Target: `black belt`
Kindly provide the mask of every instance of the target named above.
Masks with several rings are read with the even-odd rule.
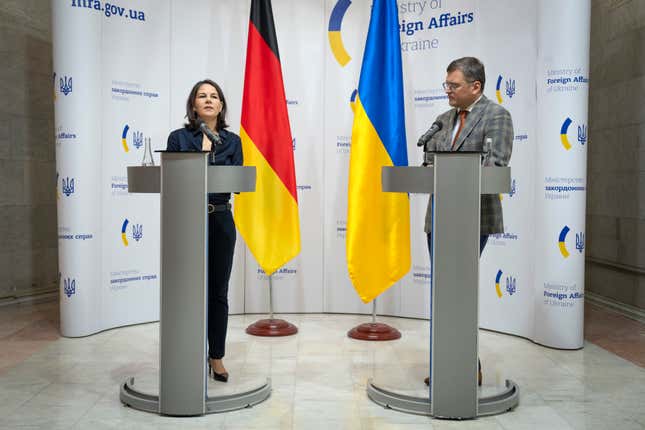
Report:
[[[231,205],[230,203],[220,204],[210,204],[209,202],[208,207],[208,213],[210,214],[216,212],[223,212],[227,211],[231,209]]]

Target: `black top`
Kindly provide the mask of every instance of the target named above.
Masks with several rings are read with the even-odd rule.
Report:
[[[234,133],[224,129],[219,131],[220,136],[222,141],[221,145],[211,145],[215,153],[214,157],[209,157],[209,165],[243,165],[243,157],[240,137]],[[203,133],[198,129],[194,130],[186,127],[172,131],[168,138],[166,150],[176,152],[202,152]],[[227,203],[230,199],[230,193],[209,193],[209,204],[222,204]]]

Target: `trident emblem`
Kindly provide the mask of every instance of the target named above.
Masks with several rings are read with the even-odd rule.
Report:
[[[72,92],[72,77],[71,77],[63,76],[65,77],[61,77],[59,81],[60,85],[60,91],[66,96],[70,93]]]
[[[63,280],[64,284],[64,292],[69,299],[76,291],[75,280],[73,279],[68,278]]]
[[[578,138],[577,138],[581,145],[585,145],[587,141],[587,127],[584,125],[580,125],[582,126],[578,126]]]
[[[511,188],[509,194],[510,197],[513,197],[516,193],[516,181],[517,180],[513,179],[511,184]]]
[[[133,224],[132,229],[132,237],[138,242],[143,236],[143,229],[141,224]]]
[[[576,234],[576,249],[581,253],[583,252],[585,245],[585,234],[581,232]]]
[[[72,194],[73,194],[75,190],[74,179],[72,178],[67,177],[62,179],[62,190],[64,195],[68,197]]]
[[[134,132],[133,135],[133,146],[137,149],[141,148],[143,145],[143,140],[144,140],[142,132]]]
[[[511,98],[515,95],[516,91],[515,81],[514,79],[510,79],[505,82],[506,89],[505,92],[508,97]]]
[[[506,280],[506,291],[511,295],[513,295],[516,291],[516,278],[512,277],[507,277]]]

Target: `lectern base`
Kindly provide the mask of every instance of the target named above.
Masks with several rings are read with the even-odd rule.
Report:
[[[431,412],[431,402],[429,397],[415,397],[389,391],[378,387],[369,378],[367,388],[367,393],[369,398],[376,403],[386,408],[408,413],[430,416],[433,416]],[[478,400],[478,406],[477,417],[500,414],[511,410],[519,404],[519,387],[512,380],[506,380],[505,389],[501,392],[492,396],[480,397]],[[474,418],[474,416],[470,417],[441,417],[435,416],[435,418],[464,419]]]
[[[212,413],[226,412],[250,407],[260,403],[268,398],[271,392],[271,380],[267,378],[266,382],[262,385],[254,389],[239,393],[228,395],[210,397],[206,395],[205,402],[205,414]],[[159,396],[142,392],[135,389],[134,377],[130,377],[121,385],[120,392],[120,399],[122,403],[133,408],[147,412],[160,413],[159,406]]]
[[[350,338],[361,340],[369,340],[376,341],[395,340],[401,338],[401,333],[396,329],[386,324],[380,323],[364,323],[351,329],[347,334]]]
[[[287,321],[280,319],[263,319],[255,322],[247,327],[246,332],[248,334],[258,336],[272,337],[287,336],[295,334],[298,332],[297,327]]]

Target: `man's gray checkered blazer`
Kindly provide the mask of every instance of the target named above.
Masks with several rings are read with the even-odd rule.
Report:
[[[466,117],[465,125],[460,134],[453,150],[458,151],[483,151],[482,166],[507,166],[511,156],[514,134],[512,120],[509,112],[501,106],[482,96]],[[480,235],[502,233],[504,229],[501,203],[498,194],[487,194],[481,196],[481,210]],[[430,152],[451,150],[452,134],[456,121],[457,109],[454,108],[437,116],[437,121],[442,122],[443,128],[434,135],[428,146]],[[432,228],[431,209],[429,200],[425,221],[425,232],[430,233]],[[486,147],[485,142],[488,137],[492,139],[492,147]]]

